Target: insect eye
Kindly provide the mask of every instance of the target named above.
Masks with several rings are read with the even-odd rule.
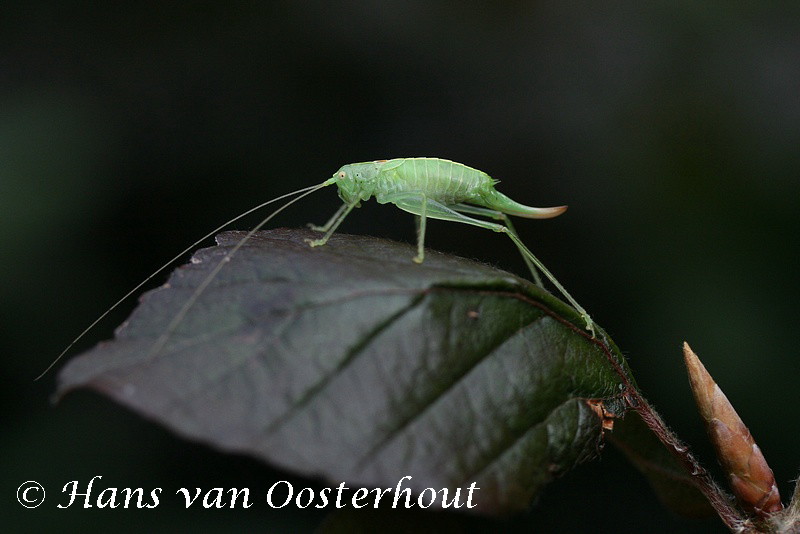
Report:
[[[338,176],[341,178],[345,178],[346,177],[346,173],[343,171],[341,171]]]

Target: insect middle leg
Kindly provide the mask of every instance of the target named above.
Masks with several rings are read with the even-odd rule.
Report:
[[[424,243],[426,230],[427,208],[428,203],[425,195],[423,194],[420,201],[420,211],[418,219],[417,232],[417,255],[413,258],[413,262],[420,263],[424,262]]]
[[[527,258],[545,275],[578,312],[584,321],[586,329],[595,337],[594,322],[586,311],[568,292],[544,265],[532,253],[524,244],[517,235],[504,225],[473,218],[458,212],[454,209],[429,198],[419,193],[397,193],[392,195],[388,195],[380,199],[381,203],[389,202],[393,203],[403,210],[416,215],[421,215],[423,212],[430,218],[467,224],[491,230],[500,233],[505,233],[515,244],[523,256]],[[460,207],[464,205],[456,205]]]

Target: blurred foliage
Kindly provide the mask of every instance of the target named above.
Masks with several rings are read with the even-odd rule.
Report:
[[[713,463],[682,369],[680,343],[689,339],[749,426],[775,472],[783,495],[797,473],[800,417],[772,406],[796,407],[797,355],[793,344],[800,240],[796,215],[800,201],[800,9],[796,3],[701,3],[481,2],[310,2],[140,4],[12,3],[4,5],[0,28],[0,240],[3,253],[0,310],[4,377],[0,468],[8,490],[31,478],[55,484],[100,473],[121,485],[151,482],[190,484],[189,470],[207,485],[238,460],[190,446],[96,398],[77,397],[51,409],[54,373],[34,385],[30,381],[94,317],[173,254],[222,221],[260,201],[321,180],[344,163],[385,157],[431,155],[468,163],[503,181],[503,192],[532,205],[570,204],[570,212],[555,220],[517,223],[523,239],[627,353],[640,386],[678,433]],[[604,459],[555,484],[521,525],[604,528],[618,532],[651,529],[708,531],[709,525],[679,521],[661,509],[638,474],[607,450]],[[514,247],[490,233],[439,222],[429,226],[427,245],[525,273]],[[342,231],[413,241],[412,217],[372,203],[349,218]],[[278,226],[325,220],[338,204],[331,191],[324,191],[281,216]],[[265,519],[263,508],[250,516],[158,512],[160,524],[240,525]],[[87,517],[80,511],[57,512],[51,502],[39,511],[13,509],[15,518],[67,525]],[[130,304],[77,349],[109,337]],[[119,514],[95,512],[96,526],[119,528]],[[592,492],[591,503],[574,501],[581,492]],[[293,520],[316,521],[297,513]]]

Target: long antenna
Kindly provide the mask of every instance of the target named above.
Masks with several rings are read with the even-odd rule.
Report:
[[[146,278],[123,296],[80,333],[57,357],[34,381],[38,381],[53,368],[67,352],[102,320],[122,303],[153,278],[204,241],[234,222],[270,204],[299,193],[305,193],[304,196],[326,185],[330,185],[327,181],[320,184],[303,188],[280,196],[260,204],[227,221],[204,236],[196,241],[167,262]],[[263,223],[256,228],[260,228],[264,223]],[[281,211],[279,210],[272,215]],[[302,197],[298,197],[295,201]]]
[[[190,310],[223,267],[246,242],[275,216],[288,207],[296,202],[322,188],[335,183],[335,178],[331,178],[323,183],[313,186],[297,197],[288,202],[270,214],[251,230],[231,249],[224,256],[207,275],[171,321],[164,332],[156,341],[150,349],[146,358],[151,358],[158,354]]]

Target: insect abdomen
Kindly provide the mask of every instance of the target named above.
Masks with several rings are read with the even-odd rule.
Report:
[[[487,186],[493,185],[494,181],[487,175],[481,171],[453,161],[437,158],[406,158],[399,164],[391,169],[396,183],[390,184],[391,180],[387,180],[387,187],[401,191],[417,191],[424,193],[427,197],[445,204],[450,205],[466,201],[476,196],[478,191]]]

